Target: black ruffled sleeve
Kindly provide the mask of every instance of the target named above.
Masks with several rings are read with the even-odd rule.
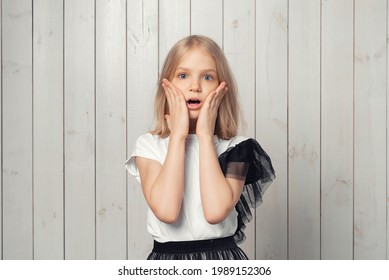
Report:
[[[252,220],[252,213],[250,208],[254,208],[260,205],[263,200],[262,198],[264,193],[268,187],[275,178],[275,173],[270,158],[255,139],[248,139],[228,149],[219,156],[219,162],[224,175],[228,178],[233,178],[243,180],[245,181],[242,193],[240,199],[236,205],[235,208],[238,214],[238,225],[234,237],[237,243],[243,242],[245,239],[244,229],[246,224]]]

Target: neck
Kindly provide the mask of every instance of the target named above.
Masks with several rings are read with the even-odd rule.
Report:
[[[196,134],[196,129],[197,119],[190,119],[189,128],[189,134]]]

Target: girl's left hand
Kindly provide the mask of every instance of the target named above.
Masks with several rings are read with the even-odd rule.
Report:
[[[199,136],[213,136],[214,134],[216,121],[218,114],[218,110],[221,102],[228,89],[224,80],[217,88],[217,89],[211,92],[207,97],[200,111],[196,126],[196,134]]]

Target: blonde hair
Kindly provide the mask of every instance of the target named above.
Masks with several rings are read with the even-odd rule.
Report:
[[[165,78],[172,80],[175,71],[181,59],[186,53],[195,48],[200,48],[206,51],[214,59],[219,80],[227,82],[228,91],[221,102],[215,126],[215,134],[220,138],[225,139],[229,139],[237,135],[239,119],[240,119],[240,111],[238,99],[238,91],[235,79],[227,60],[223,52],[216,42],[207,37],[198,35],[193,35],[184,38],[177,42],[170,50],[165,60],[158,83],[154,106],[155,116],[155,128],[150,133],[160,135],[163,139],[169,136],[170,132],[165,116],[169,111],[168,105],[164,90],[162,86],[162,79]]]

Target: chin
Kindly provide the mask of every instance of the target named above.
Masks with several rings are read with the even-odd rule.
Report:
[[[190,120],[197,120],[199,116],[199,112],[195,111],[190,111],[189,116]]]

